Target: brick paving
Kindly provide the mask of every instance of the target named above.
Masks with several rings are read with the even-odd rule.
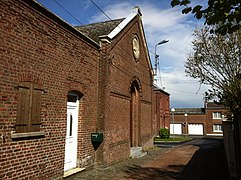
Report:
[[[228,179],[227,165],[224,157],[224,153],[223,149],[222,140],[218,139],[214,139],[204,140],[199,139],[187,144],[185,144],[171,148],[157,148],[149,149],[148,153],[145,157],[138,159],[131,159],[120,162],[107,167],[104,167],[96,169],[85,171],[66,179],[71,180],[131,180],[149,180],[147,179],[158,180],[166,179],[170,180],[179,179],[183,180],[190,179],[196,180],[211,179]]]

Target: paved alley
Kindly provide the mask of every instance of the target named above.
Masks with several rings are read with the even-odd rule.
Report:
[[[171,148],[154,148],[148,151],[148,155],[140,159],[130,159],[113,165],[108,167],[104,167],[87,171],[82,172],[74,176],[68,178],[68,180],[76,180],[80,179],[89,180],[123,180],[128,179],[145,180],[150,179],[155,180],[164,179],[175,180],[173,179],[190,180],[202,180],[221,179],[228,180],[228,170],[224,152],[223,143],[222,139],[218,138],[202,138],[191,141],[192,142]]]

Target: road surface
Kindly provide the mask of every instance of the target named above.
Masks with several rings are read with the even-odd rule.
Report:
[[[218,179],[221,180],[225,180],[229,179],[228,174],[228,169],[226,161],[225,156],[222,139],[218,138],[201,138],[188,143],[171,148],[158,148],[150,149],[148,153],[145,157],[138,159],[130,159],[107,167],[103,167],[90,170],[82,172],[67,179],[70,180],[140,180],[172,180],[176,179],[185,180],[214,180]]]

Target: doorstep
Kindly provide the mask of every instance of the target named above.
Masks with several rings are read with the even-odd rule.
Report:
[[[64,172],[64,174],[63,178],[65,178],[72,175],[80,172],[85,170],[85,168],[75,168]]]

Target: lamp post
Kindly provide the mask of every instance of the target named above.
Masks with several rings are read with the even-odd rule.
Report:
[[[165,43],[169,42],[169,40],[163,40],[161,41],[155,45],[155,62],[154,67],[155,65],[154,70],[154,76],[157,76],[157,67],[159,55],[156,54],[156,50],[157,46]]]
[[[175,109],[173,108],[171,108],[172,115],[172,119],[173,129],[173,140],[174,138],[174,115]]]
[[[188,133],[188,127],[187,118],[188,114],[186,113],[183,115],[185,116],[185,120],[186,130],[186,137]]]

